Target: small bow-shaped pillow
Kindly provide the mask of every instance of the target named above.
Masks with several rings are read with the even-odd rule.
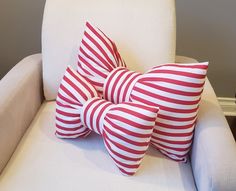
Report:
[[[198,111],[201,94],[202,93],[208,66],[208,63],[176,64],[164,64],[153,68],[146,73],[142,74],[128,70],[125,66],[124,62],[119,54],[115,44],[100,30],[87,22],[86,27],[78,55],[78,72],[83,76],[102,94],[105,99],[115,103],[120,103],[124,101],[129,101],[147,104],[153,106],[159,107],[160,109],[156,122],[151,142],[156,148],[169,157],[178,161],[185,161],[192,142],[193,133]]]
[[[127,102],[120,104],[114,104],[99,97],[97,92],[94,87],[75,71],[70,67],[68,67],[60,85],[56,102],[56,135],[61,138],[74,138],[87,136],[92,131],[94,131],[102,136],[106,147],[111,157],[122,173],[126,175],[133,175],[137,170],[145,153],[148,148],[153,130],[158,110],[158,108],[136,103],[131,103]]]

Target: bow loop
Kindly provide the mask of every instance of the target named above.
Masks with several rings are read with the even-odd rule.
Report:
[[[91,131],[83,125],[80,117],[82,108],[85,103],[92,98],[98,96],[98,93],[93,86],[89,83],[79,74],[75,71],[69,66],[68,66],[62,80],[59,88],[57,97],[56,102],[57,103],[56,110],[56,126],[57,130],[56,133],[58,137],[64,138],[64,137],[68,138],[68,137],[72,138],[82,136],[80,137],[87,136]]]
[[[86,22],[86,25],[83,38],[79,49],[78,60],[78,66],[79,64],[78,71],[84,76],[86,76],[87,80],[93,84],[100,94],[102,94],[104,82],[110,72],[115,68],[120,67],[124,67],[126,66],[120,55],[114,42],[111,41],[102,31],[97,28]]]

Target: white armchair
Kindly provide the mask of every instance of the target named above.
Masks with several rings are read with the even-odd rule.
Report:
[[[119,173],[106,152],[101,138],[93,133],[87,139],[63,140],[56,138],[54,134],[55,98],[58,86],[67,64],[76,65],[76,54],[82,34],[85,21],[89,20],[104,28],[116,40],[121,53],[130,68],[143,71],[155,65],[165,62],[194,62],[194,60],[185,57],[175,56],[175,0],[153,0],[148,2],[141,0],[136,1],[106,0],[97,1],[91,0],[47,0],[45,9],[42,33],[42,54],[38,54],[27,57],[17,64],[0,82],[0,190],[7,191],[22,190],[26,191],[59,190],[128,190],[187,190],[207,190],[236,190],[236,149],[233,137],[217,101],[216,96],[208,80],[207,80],[202,98],[192,149],[187,163],[178,163],[167,158],[152,148],[150,148],[137,174],[132,177],[125,177]],[[130,64],[135,62],[137,66]]]

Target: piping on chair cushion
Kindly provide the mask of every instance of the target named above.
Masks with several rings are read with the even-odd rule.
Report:
[[[92,131],[94,131],[102,136],[107,150],[117,166],[124,175],[133,175],[137,170],[148,148],[152,134],[158,110],[158,108],[139,103],[125,102],[121,104],[114,104],[99,97],[99,96],[95,88],[74,70],[70,67],[68,67],[60,85],[56,102],[56,135],[61,138],[74,138],[87,136]]]
[[[114,42],[109,38],[99,29],[87,22],[82,41],[79,49],[78,58],[78,72],[88,80],[102,94],[104,98],[114,103],[120,103],[124,101],[130,101],[138,103],[143,103],[154,106],[159,107],[160,109],[156,122],[151,142],[153,146],[172,159],[179,161],[186,161],[191,145],[193,136],[194,128],[196,122],[199,104],[205,81],[206,74],[208,66],[207,62],[202,63],[182,64],[170,63],[157,66],[151,69],[147,72],[143,74],[128,70],[118,51]]]

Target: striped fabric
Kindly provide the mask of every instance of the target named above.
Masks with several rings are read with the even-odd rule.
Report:
[[[86,30],[85,30],[81,45],[79,49],[78,59],[79,59],[78,65],[80,66],[78,69],[82,75],[87,76],[87,80],[93,84],[99,93],[102,93],[103,87],[103,80],[107,77],[103,74],[118,67],[124,67],[126,66],[119,53],[117,49],[115,44],[99,29],[94,27],[86,21]],[[80,65],[81,62],[84,65]],[[97,67],[97,66],[99,66],[99,71]],[[91,74],[93,75],[86,75]]]
[[[108,53],[107,49],[112,50],[113,45],[106,49],[102,48],[109,45],[103,42],[112,41],[106,36],[99,36],[97,32],[99,30],[87,23],[86,25],[85,34],[89,31],[90,37],[89,39],[84,36],[80,47],[78,65],[78,72],[83,76],[89,79],[94,79],[90,82],[94,85],[99,84],[96,88],[103,92],[103,97],[108,100],[114,103],[120,103],[124,101],[132,101],[138,103],[143,103],[160,108],[159,114],[156,120],[155,127],[151,141],[152,145],[162,152],[164,154],[174,160],[179,161],[186,161],[187,155],[191,146],[193,136],[194,128],[196,122],[201,94],[203,90],[208,64],[209,63],[176,64],[174,63],[164,64],[153,68],[144,74],[142,74],[130,71],[115,61],[109,67],[108,64],[111,63],[107,60],[105,55],[112,55],[112,53]],[[86,49],[84,49],[84,38],[86,38]],[[80,60],[81,56],[83,56],[84,60]],[[101,57],[106,60],[98,59]],[[81,55],[82,50],[85,52]],[[117,52],[117,48],[113,50]],[[87,57],[84,55],[90,55]]]
[[[68,67],[60,85],[56,102],[56,135],[61,138],[70,138],[85,137],[92,131],[102,135],[106,149],[117,166],[124,175],[133,175],[137,170],[148,148],[153,131],[158,110],[158,108],[139,103],[127,102],[120,104],[114,104],[99,97],[97,92],[91,84],[70,67]]]

